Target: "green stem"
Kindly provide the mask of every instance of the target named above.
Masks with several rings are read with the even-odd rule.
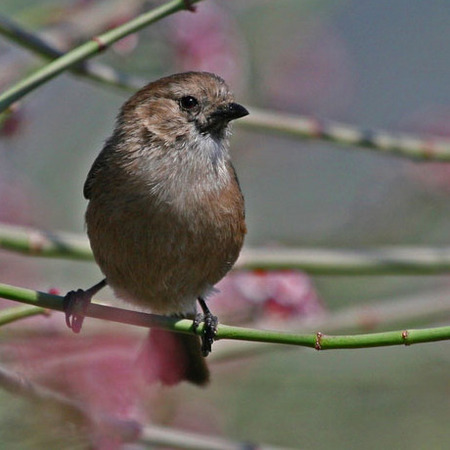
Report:
[[[425,138],[382,131],[363,130],[354,126],[326,121],[320,121],[313,117],[299,116],[260,109],[252,107],[250,116],[239,122],[241,126],[259,131],[271,132],[303,139],[316,139],[325,140],[338,144],[349,146],[365,147],[374,150],[404,156],[421,160],[435,160],[446,161],[450,160],[450,141],[440,138]],[[129,90],[134,90],[142,86],[144,82],[103,65],[84,62],[83,64],[75,64],[67,69],[98,82]],[[52,59],[62,57],[63,53],[46,42],[8,19],[0,16],[0,33],[24,47],[41,56]]]
[[[43,231],[30,228],[1,224],[0,227],[0,248],[32,256],[66,258],[78,260],[93,260],[93,256],[87,239],[81,236],[71,235],[67,233],[56,233]]]
[[[173,0],[150,11],[145,13],[122,25],[108,31],[96,37],[58,58],[24,79],[20,81],[12,87],[0,95],[0,112],[4,111],[12,104],[24,96],[28,93],[64,71],[100,52],[106,47],[128,35],[138,31],[144,27],[161,19],[173,13],[181,10],[185,8],[185,4],[183,0]],[[192,0],[194,4],[201,0]]]
[[[216,340],[225,339],[271,343],[300,346],[314,348],[318,350],[361,348],[412,344],[438,341],[450,339],[450,326],[415,330],[406,330],[365,334],[337,336],[328,336],[321,333],[303,334],[291,333],[269,330],[261,330],[223,325],[218,325]],[[185,319],[179,319],[127,310],[93,303],[87,309],[85,316],[144,327],[155,327],[177,332],[188,333],[193,333],[193,321]],[[0,297],[40,307],[63,311],[63,297],[4,284],[0,284]],[[195,332],[200,335],[203,331],[203,325],[200,325]]]
[[[124,89],[128,91],[137,89],[141,87],[145,84],[145,80],[142,80],[130,75],[120,72],[109,66],[98,63],[85,61],[67,69],[74,73],[85,77],[96,82]],[[64,53],[47,42],[34,33],[30,32],[6,17],[0,15],[0,34],[21,46],[44,58],[52,60],[56,59],[64,55]]]
[[[438,138],[423,138],[415,136],[399,134],[377,130],[363,130],[350,125],[326,121],[321,121],[313,117],[299,116],[254,108],[249,108],[251,114],[238,122],[238,126],[261,132],[274,133],[301,139],[326,140],[338,145],[361,147],[389,154],[393,154],[426,161],[434,160],[441,161],[450,161],[450,140]]]
[[[29,317],[36,315],[44,315],[48,314],[48,310],[44,308],[40,307],[31,306],[20,306],[0,310],[0,326],[8,324]]]
[[[446,247],[436,248],[428,247],[396,247],[357,249],[280,248],[244,248],[235,266],[236,269],[252,270],[256,269],[271,270],[296,269],[302,270],[314,275],[428,275],[441,274],[450,272],[450,248]],[[0,224],[0,248],[32,256],[47,257],[92,261],[93,256],[87,239],[83,236],[57,232],[46,232],[30,228]]]
[[[60,57],[63,53],[53,47],[38,36],[24,29],[11,20],[7,16],[0,15],[0,34],[18,44],[22,47],[25,48],[46,58],[53,59]]]
[[[391,247],[348,249],[293,248],[245,248],[234,268],[239,269],[259,269],[268,270],[299,269],[313,275],[429,275],[446,273],[450,271],[450,248],[446,247],[435,248],[431,247],[408,247],[395,246]]]
[[[217,339],[228,339],[293,345],[313,348],[317,350],[340,349],[350,349],[405,345],[446,340],[450,340],[450,326],[422,329],[416,329],[353,335],[330,336],[319,332],[312,334],[300,334],[261,330],[226,326],[222,325],[219,327]]]

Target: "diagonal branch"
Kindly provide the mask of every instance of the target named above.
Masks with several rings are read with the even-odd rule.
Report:
[[[15,102],[23,97],[30,92],[54,77],[85,60],[99,53],[113,43],[171,14],[186,8],[186,2],[182,0],[172,0],[121,25],[98,36],[68,52],[22,80],[0,95],[0,112],[4,111]],[[191,0],[194,4],[201,0]]]
[[[386,153],[422,160],[450,161],[450,140],[432,137],[422,137],[376,130],[364,130],[352,125],[320,120],[314,117],[299,116],[251,107],[251,115],[239,122],[238,126],[264,132],[275,133],[302,139],[311,139],[324,140],[341,145],[361,147]],[[119,72],[108,66],[90,62],[85,61],[70,67],[68,70],[98,82],[128,90],[136,90],[146,82]],[[54,59],[61,57],[63,53],[45,41],[37,35],[28,31],[5,17],[0,16],[0,33],[22,46],[45,58]]]
[[[328,121],[319,120],[315,117],[299,116],[256,108],[251,108],[251,115],[238,123],[242,127],[264,132],[276,133],[298,138],[324,140],[343,145],[362,147],[390,154],[394,154],[422,160],[433,160],[450,161],[450,141],[445,139],[430,137],[426,138],[377,130],[363,130],[355,126]],[[54,59],[61,57],[63,53],[35,34],[30,32],[7,18],[0,16],[0,33],[22,46],[45,58]],[[98,82],[129,90],[134,90],[142,86],[145,82],[117,71],[110,67],[105,65],[84,61],[83,63],[72,66],[69,70]]]
[[[72,413],[66,416],[76,423],[83,423],[99,429],[105,434],[119,438],[123,442],[138,443],[146,445],[162,445],[166,447],[183,449],[236,450],[246,448],[244,443],[202,434],[189,432],[155,425],[145,426],[134,420],[128,420],[121,418],[117,418],[107,414],[94,414],[80,402],[67,397],[55,391],[35,383],[25,378],[20,374],[0,366],[0,388],[33,402],[38,402],[41,410],[46,407],[54,406],[59,409]],[[289,450],[284,447],[276,447],[258,443],[257,448],[263,450]]]
[[[27,30],[7,17],[0,15],[0,34],[21,46],[46,59],[53,60],[63,56],[64,52],[60,51],[38,35]],[[84,61],[67,69],[78,75],[84,76],[94,81],[120,88],[128,90],[135,90],[141,87],[145,84],[145,80],[140,80],[133,76],[118,71],[109,66],[103,64],[90,61]]]
[[[17,307],[5,308],[0,310],[0,326],[1,326],[17,321],[21,320],[25,318],[37,315],[49,315],[49,310],[40,307],[30,306],[19,306]]]

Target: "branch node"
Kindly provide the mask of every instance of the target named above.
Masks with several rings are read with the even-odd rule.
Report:
[[[40,254],[43,249],[45,245],[45,240],[42,234],[42,233],[32,230],[29,235],[29,240],[30,252],[33,254]]]
[[[405,346],[409,346],[411,344],[408,342],[409,334],[408,330],[404,330],[403,332],[402,330],[401,336]]]
[[[94,36],[91,40],[98,44],[98,51],[101,52],[105,51],[107,48],[108,47],[106,43],[98,36]]]
[[[436,153],[435,144],[433,140],[432,139],[428,139],[423,141],[423,154],[425,159],[433,159]]]
[[[323,338],[323,333],[319,332],[317,332],[316,335],[316,339],[314,348],[319,351],[320,350],[322,349],[321,342],[322,336]]]
[[[323,122],[316,117],[312,117],[310,125],[311,125],[311,135],[315,138],[319,138],[325,135],[325,130]]]
[[[360,132],[359,141],[359,145],[366,147],[372,148],[376,148],[376,135],[373,130],[369,129],[361,129]]]

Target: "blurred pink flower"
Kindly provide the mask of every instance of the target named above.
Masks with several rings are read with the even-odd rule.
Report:
[[[175,390],[173,392],[166,387],[161,389],[159,383],[149,383],[142,369],[153,367],[141,366],[140,354],[145,346],[142,334],[122,333],[118,330],[94,334],[86,333],[82,336],[75,336],[68,330],[62,332],[53,327],[43,335],[42,326],[24,338],[5,341],[0,348],[0,355],[4,364],[21,374],[27,379],[39,385],[44,386],[77,402],[94,418],[103,418],[113,420],[135,421],[144,425],[153,420],[176,425],[188,429],[212,433],[219,432],[219,414],[213,406],[203,402],[200,409],[197,402],[186,406]],[[63,424],[52,421],[52,426],[65,426],[69,423],[77,424],[81,439],[95,441],[94,448],[103,448],[107,449],[120,448],[120,437],[111,435],[111,429],[102,430],[100,423],[87,428],[81,417],[71,416],[66,418],[63,414],[71,414],[62,409],[55,412]],[[207,410],[215,410],[214,414],[209,418]],[[39,426],[46,426],[40,419]],[[41,410],[46,411],[44,404]]]
[[[433,141],[437,139],[446,139],[450,138],[450,108],[439,106],[429,106],[420,110],[409,116],[402,121],[401,126],[405,131],[417,134],[423,138],[425,149],[429,148],[431,154],[433,150]],[[409,174],[424,186],[435,190],[447,192],[450,190],[450,164],[442,162],[423,162],[420,164],[416,164],[409,162],[406,166]]]
[[[262,84],[270,106],[305,114],[336,115],[349,105],[354,91],[354,78],[352,68],[351,59],[345,43],[336,32],[326,25],[306,34],[300,31],[285,41],[285,47],[277,49],[277,53],[267,60],[266,69],[262,72],[263,78]]]
[[[173,46],[176,71],[187,71],[191,70],[206,71],[216,73],[225,79],[236,93],[240,91],[246,78],[247,66],[245,55],[245,42],[239,31],[238,26],[225,9],[212,2],[199,4],[195,13],[186,12],[174,15],[168,19],[170,30],[169,37]]]
[[[113,50],[120,55],[126,55],[132,52],[137,46],[139,42],[139,34],[134,33],[118,41],[112,45]],[[131,20],[135,16],[132,14],[128,15],[124,15],[116,18],[108,24],[107,29],[112,29],[125,23]]]
[[[291,319],[297,317],[305,317],[322,312],[324,308],[309,276],[299,270],[278,270],[276,271],[239,271],[231,273],[216,286],[219,291],[211,300],[212,310],[220,309],[225,313],[230,313],[238,317],[246,317],[245,309],[250,309],[252,318],[274,318]]]
[[[32,221],[34,207],[36,199],[25,182],[16,176],[11,176],[11,172],[7,172],[0,169],[0,222],[12,224],[29,225]]]
[[[14,225],[33,225],[37,219],[41,217],[45,209],[40,199],[36,188],[21,177],[8,163],[7,159],[0,152],[0,224],[3,223]],[[40,275],[40,271],[35,261],[25,260],[22,256],[6,251],[0,251],[0,280],[8,284],[27,285],[32,285]],[[6,305],[11,307],[10,302],[0,300],[0,306]]]
[[[22,130],[25,120],[23,108],[19,108],[11,112],[4,120],[0,125],[0,137],[8,138],[16,136]]]
[[[139,337],[108,333],[92,336],[86,335],[82,337],[57,332],[53,326],[53,334],[41,334],[33,333],[33,337],[22,340],[17,338],[12,341],[3,343],[1,350],[3,361],[32,381],[58,392],[82,404],[84,409],[94,417],[98,415],[113,418],[131,419],[140,420],[144,418],[138,407],[139,401],[143,396],[144,383],[142,383],[141,373],[136,367],[136,358],[140,343]]]

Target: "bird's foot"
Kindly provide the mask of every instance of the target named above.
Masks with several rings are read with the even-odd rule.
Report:
[[[63,309],[65,313],[66,325],[75,333],[79,333],[81,330],[85,315],[93,296],[106,285],[106,278],[94,286],[86,290],[79,289],[75,291],[70,291],[65,295]]]
[[[211,352],[217,331],[218,322],[218,318],[211,313],[205,302],[203,298],[199,298],[198,300],[203,312],[196,315],[193,322],[193,327],[195,331],[203,321],[203,333],[201,339],[202,344],[201,349],[203,356],[205,357]]]
[[[64,299],[64,308],[66,323],[69,328],[75,333],[80,333],[84,319],[85,314],[88,307],[91,302],[92,296],[89,292],[79,289],[75,291],[74,290],[67,293]]]

